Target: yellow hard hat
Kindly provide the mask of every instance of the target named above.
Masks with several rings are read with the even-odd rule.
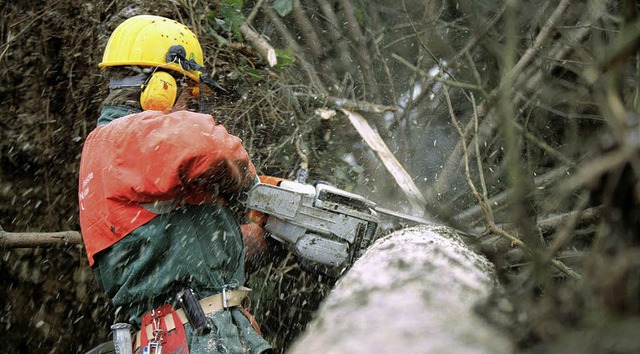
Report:
[[[99,67],[126,66],[150,66],[173,70],[186,75],[195,81],[199,82],[204,63],[202,49],[196,35],[186,26],[176,21],[163,17],[151,15],[139,15],[127,19],[116,28],[109,38]]]

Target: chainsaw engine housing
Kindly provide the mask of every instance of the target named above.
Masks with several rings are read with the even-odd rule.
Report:
[[[329,275],[337,275],[353,263],[373,240],[377,230],[379,220],[374,203],[363,197],[325,184],[319,184],[315,186],[284,180],[278,186],[267,184],[257,184],[246,194],[245,206],[262,212],[268,215],[265,229],[272,237],[281,242],[293,253]]]

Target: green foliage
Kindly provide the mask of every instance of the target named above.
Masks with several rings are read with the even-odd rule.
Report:
[[[265,78],[265,71],[249,67],[245,67],[244,73],[248,74],[250,78],[254,81],[263,81]]]
[[[295,56],[291,49],[281,50],[283,49],[275,49],[277,59],[277,63],[275,67],[273,68],[278,69],[282,69],[289,66],[295,62]]]
[[[243,0],[221,0],[217,11],[212,12],[208,16],[213,29],[231,33],[238,39],[242,38],[239,28],[245,20],[245,18],[242,12]]]

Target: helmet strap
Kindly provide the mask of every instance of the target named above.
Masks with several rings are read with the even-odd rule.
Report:
[[[204,81],[200,80],[199,85],[200,94],[199,101],[199,112],[204,113],[205,106],[204,93],[203,88],[204,90],[203,82]]]

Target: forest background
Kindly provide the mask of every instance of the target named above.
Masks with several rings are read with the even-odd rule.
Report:
[[[411,213],[424,212],[425,218],[460,229],[469,246],[495,263],[504,290],[479,309],[491,324],[505,329],[522,352],[542,351],[554,346],[594,352],[630,352],[640,349],[636,333],[640,330],[640,256],[639,215],[640,131],[638,125],[640,20],[636,1],[494,1],[490,0],[376,1],[351,0],[199,1],[195,0],[87,2],[83,1],[29,0],[0,2],[0,118],[0,242],[0,336],[8,352],[80,353],[108,339],[115,311],[97,287],[80,244],[62,243],[54,247],[12,247],[3,233],[78,231],[77,174],[82,142],[95,125],[107,85],[97,66],[109,34],[124,19],[137,14],[154,14],[173,18],[189,26],[202,41],[207,67],[217,81],[234,94],[210,101],[210,112],[233,133],[241,136],[261,174],[292,178],[301,166],[309,168],[310,180],[323,180],[363,195],[388,208]],[[268,339],[282,352],[303,328],[332,284],[302,271],[292,257],[286,257],[251,274],[250,283],[256,290],[252,307]],[[361,116],[388,146],[418,189],[412,193],[385,166],[383,157],[365,141],[351,122]]]

